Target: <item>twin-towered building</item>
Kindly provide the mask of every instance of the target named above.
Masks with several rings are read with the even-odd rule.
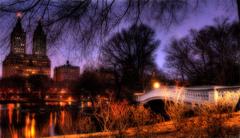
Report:
[[[50,77],[51,62],[50,61],[47,55],[46,36],[44,32],[40,21],[38,24],[35,31],[34,32],[33,39],[33,43],[32,54],[27,54],[26,51],[26,33],[23,29],[21,23],[21,19],[19,18],[18,17],[16,25],[13,30],[10,37],[10,52],[7,56],[3,62],[3,77],[20,76],[26,77],[29,76],[39,74],[46,75],[46,76]]]
[[[33,75],[45,75],[49,77],[51,76],[51,62],[47,55],[47,50],[46,35],[41,24],[41,22],[38,22],[38,24],[32,38],[33,42],[32,50],[32,54],[27,54],[26,51],[26,32],[23,30],[21,22],[21,18],[18,17],[17,22],[11,34],[10,43],[10,53],[8,54],[3,62],[2,74],[3,78],[14,76],[18,76],[27,77]],[[79,67],[70,65],[68,61],[67,64],[62,66],[56,67],[54,70],[54,80],[57,81],[73,81],[79,78],[80,72],[80,71]]]

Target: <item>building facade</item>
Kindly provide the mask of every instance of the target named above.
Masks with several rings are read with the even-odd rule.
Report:
[[[12,31],[10,40],[11,40],[10,52],[6,57],[3,62],[3,72],[2,74],[4,78],[14,76],[20,76],[27,77],[29,76],[38,74],[39,75],[45,75],[49,77],[50,77],[51,62],[50,61],[47,55],[46,36],[43,30],[41,23],[39,22],[33,36],[33,47],[32,54],[27,54],[26,51],[26,34],[23,29],[21,23],[21,19],[18,17],[16,25]]]
[[[75,81],[79,78],[80,74],[80,68],[78,66],[74,66],[69,63],[69,61],[67,61],[67,63],[65,65],[59,66],[54,69],[54,80],[58,82],[69,81]]]

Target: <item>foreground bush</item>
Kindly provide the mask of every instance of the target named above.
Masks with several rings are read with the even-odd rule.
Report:
[[[233,128],[230,128],[225,125],[225,122],[232,117],[236,103],[237,102],[233,102],[220,99],[217,103],[204,103],[200,105],[195,105],[195,106],[182,103],[170,103],[166,104],[166,109],[168,114],[173,122],[174,125],[177,131],[177,135],[185,137],[185,136],[192,137],[224,137],[232,135],[235,135]],[[189,118],[189,114],[190,114],[195,117]]]
[[[148,123],[151,123],[151,118],[154,114],[150,111],[151,110],[146,108],[142,105],[131,105],[126,101],[116,101],[110,100],[108,101],[101,101],[97,103],[95,108],[94,115],[100,124],[103,131],[116,130],[122,131],[129,127],[137,127],[145,125]]]
[[[64,133],[89,133],[98,131],[102,131],[116,134],[121,137],[130,134],[125,130],[132,130],[133,135],[140,137],[144,135],[151,136],[157,135],[156,131],[165,129],[161,127],[152,129],[151,125],[164,121],[161,116],[153,113],[147,108],[142,105],[132,105],[125,101],[115,101],[111,99],[98,99],[94,107],[93,111],[88,114],[84,113],[79,113],[78,120],[71,120],[71,116],[64,113],[65,121],[73,123],[62,124]],[[233,128],[226,126],[226,122],[231,118],[236,106],[236,100],[231,100],[232,96],[226,99],[219,98],[218,102],[214,103],[204,103],[200,105],[182,103],[166,102],[165,107],[166,112],[172,122],[173,126],[171,126],[173,132],[176,136],[183,137],[222,137],[235,136],[237,131],[233,130]],[[151,127],[145,127],[146,125]]]

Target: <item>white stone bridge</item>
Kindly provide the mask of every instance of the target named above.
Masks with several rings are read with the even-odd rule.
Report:
[[[211,86],[191,87],[185,87],[187,88],[181,87],[173,87],[169,86],[171,87],[163,87],[155,89],[137,96],[137,101],[144,104],[154,100],[164,100],[177,102],[192,103],[196,104],[209,103],[214,103],[222,99],[227,100],[225,101],[233,102],[233,101],[237,103],[238,100],[240,95],[240,86]]]

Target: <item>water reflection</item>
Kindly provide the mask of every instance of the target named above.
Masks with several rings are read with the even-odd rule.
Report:
[[[11,126],[12,122],[12,117],[14,106],[14,104],[9,104],[7,105],[8,115],[9,123]]]
[[[25,119],[25,123],[24,134],[26,138],[32,138],[36,136],[35,131],[36,131],[35,120],[35,114],[34,113],[30,115],[28,112]]]
[[[23,137],[27,138],[31,138],[43,136],[50,136],[59,135],[65,133],[62,128],[63,128],[68,124],[74,124],[73,120],[76,120],[76,114],[81,111],[78,106],[72,104],[60,102],[61,103],[56,103],[34,104],[29,103],[19,104],[20,103],[12,104],[0,104],[0,138],[5,137],[19,138]]]

